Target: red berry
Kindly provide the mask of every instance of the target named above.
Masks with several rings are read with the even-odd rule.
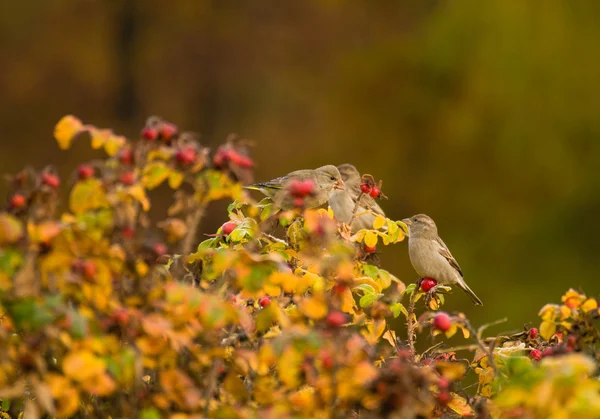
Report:
[[[442,389],[442,388],[445,389],[449,387],[450,383],[448,379],[444,377],[440,377],[438,383],[438,387]]]
[[[348,288],[345,284],[336,284],[335,286],[334,284],[333,290],[334,294],[340,296],[338,295],[342,295]]]
[[[122,234],[124,238],[129,239],[133,237],[135,232],[134,228],[131,226],[124,226],[121,231]]]
[[[129,314],[127,310],[123,309],[119,309],[113,314],[113,318],[121,325],[125,325],[129,320]]]
[[[120,182],[125,185],[131,185],[133,184],[135,180],[135,176],[134,172],[129,171],[121,174],[119,178]]]
[[[26,198],[21,194],[17,194],[13,195],[10,202],[10,206],[13,208],[21,208],[25,206],[26,204]]]
[[[376,250],[376,246],[369,246],[365,244],[363,247],[365,252],[370,254],[375,252]]]
[[[222,232],[224,236],[228,236],[236,227],[237,225],[233,222],[228,222],[222,225]]]
[[[178,151],[176,155],[176,158],[179,163],[188,165],[193,163],[196,159],[197,155],[196,151],[193,147],[189,146],[186,146]]]
[[[310,194],[314,191],[314,185],[313,180],[307,179],[305,180],[294,180],[290,185],[289,189],[292,196],[297,197],[304,197]]]
[[[241,155],[237,164],[241,167],[244,168],[249,168],[253,167],[254,163],[253,162],[249,157],[245,156]]]
[[[333,328],[338,328],[343,326],[346,322],[346,317],[342,312],[336,311],[334,311],[329,313],[326,319],[327,325]]]
[[[177,126],[174,124],[166,122],[165,122],[161,124],[160,129],[160,134],[162,139],[168,141],[172,139],[177,132],[178,130]]]
[[[163,243],[162,242],[158,242],[154,244],[152,248],[154,252],[157,256],[161,256],[167,254],[168,250],[167,246]]]
[[[433,326],[437,329],[443,332],[445,332],[449,330],[452,324],[450,317],[446,314],[447,313],[441,312],[434,317]]]
[[[431,278],[424,278],[421,282],[421,289],[425,292],[427,292],[433,288],[437,285],[437,281]]]
[[[97,271],[97,268],[95,263],[91,261],[84,261],[82,267],[82,271],[83,275],[86,279],[91,280],[95,279]]]
[[[121,151],[119,158],[120,162],[125,165],[129,165],[133,163],[133,154],[131,150],[132,149],[126,148]]]
[[[577,341],[577,340],[576,336],[572,335],[568,335],[567,340],[567,347],[572,349],[576,347]]]
[[[55,189],[59,187],[60,183],[60,181],[59,177],[51,173],[47,172],[46,172],[41,175],[41,177],[42,183],[50,187]]]
[[[371,188],[368,184],[364,183],[363,182],[360,186],[361,191],[365,194],[370,194],[371,190]]]
[[[369,194],[372,198],[376,198],[379,197],[381,192],[378,186],[373,186]]]
[[[94,176],[94,168],[89,165],[83,164],[79,166],[78,171],[78,178],[82,180],[90,178]]]
[[[325,351],[321,351],[321,358],[322,364],[324,369],[328,370],[332,369],[334,365],[334,361],[332,356],[329,352]]]
[[[544,356],[545,356],[545,352],[543,355],[542,352],[540,350],[536,349],[535,349],[530,352],[530,357],[535,360],[538,361]]]
[[[263,296],[259,301],[260,306],[264,308],[264,307],[268,306],[271,302],[271,300],[269,296]]]
[[[438,401],[440,405],[447,405],[452,399],[452,397],[449,391],[445,390],[442,390],[438,395]]]
[[[304,199],[302,198],[294,198],[293,203],[294,206],[297,207],[303,207],[304,205]]]
[[[538,329],[536,328],[531,328],[529,331],[529,336],[531,339],[535,339],[538,335]]]
[[[545,357],[553,355],[553,349],[549,347],[544,350],[543,355]]]
[[[150,127],[145,127],[142,131],[141,133],[142,137],[149,141],[153,141],[157,139],[158,137],[158,132],[156,128]]]

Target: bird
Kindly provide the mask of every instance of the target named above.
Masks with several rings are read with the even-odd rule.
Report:
[[[337,167],[345,184],[344,190],[335,190],[329,200],[329,205],[334,212],[334,216],[337,221],[349,225],[352,221],[351,230],[353,234],[362,229],[372,229],[374,221],[376,217],[373,213],[386,217],[384,212],[372,197],[367,194],[361,194],[360,186],[361,182],[361,176],[356,167],[350,164],[342,164]],[[352,220],[354,208],[360,196],[359,206],[356,213],[361,215]],[[364,211],[369,210],[374,213]]]
[[[437,227],[434,221],[428,216],[424,214],[419,214],[402,220],[407,225],[409,233],[408,245],[411,264],[417,273],[423,278],[431,278],[441,284],[457,285],[466,292],[475,305],[483,305],[482,301],[477,296],[465,282],[461,268],[450,252],[446,245],[439,236]]]
[[[309,181],[302,204],[306,208],[315,208],[324,204],[328,201],[334,190],[344,190],[344,184],[339,171],[335,165],[326,165],[313,170],[307,169],[294,171],[288,174],[265,182],[261,182],[246,186],[245,189],[257,190],[273,200],[274,204],[281,209],[285,210],[294,208],[296,199],[289,187],[296,181],[304,182]]]

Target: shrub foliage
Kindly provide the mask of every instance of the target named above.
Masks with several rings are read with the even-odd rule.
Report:
[[[600,314],[596,300],[570,289],[559,304],[549,304],[540,309],[541,326],[506,335],[484,336],[490,325],[475,326],[461,313],[449,313],[449,325],[436,319],[450,289],[439,285],[426,293],[416,284],[406,285],[379,265],[376,254],[363,250],[403,242],[405,227],[401,222],[377,216],[372,229],[351,234],[347,226],[337,224],[330,209],[312,209],[277,212],[267,199],[256,203],[241,188],[253,178],[247,142],[231,135],[213,154],[199,143],[196,136],[157,118],[151,118],[136,142],[106,130],[87,125],[68,115],[56,124],[55,137],[61,149],[68,149],[73,141],[91,140],[92,148],[105,150],[106,159],[81,165],[69,181],[68,195],[61,197],[64,186],[52,166],[38,172],[28,167],[10,178],[11,192],[0,220],[0,393],[2,417],[176,418],[408,418],[413,417],[600,418],[600,384],[596,377],[599,337],[595,322]],[[221,198],[230,200],[227,222],[215,233],[199,238],[202,218],[208,205]],[[154,189],[165,183],[175,192],[165,220],[155,223],[148,216]],[[449,347],[445,339],[457,334],[464,343]],[[436,335],[434,344],[426,349],[418,349]]]

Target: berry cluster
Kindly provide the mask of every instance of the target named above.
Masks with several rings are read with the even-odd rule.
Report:
[[[146,140],[151,142],[155,141],[159,139],[168,144],[177,136],[178,132],[178,128],[175,124],[165,121],[164,121],[157,117],[150,117],[147,121],[146,126],[142,129],[141,134],[142,138]]]
[[[294,206],[299,207],[304,207],[306,197],[314,195],[315,190],[315,186],[313,181],[309,179],[304,180],[295,180],[291,182],[288,186],[289,191],[294,200],[293,202]]]
[[[382,191],[381,192],[382,181],[376,182],[371,175],[365,174],[362,179],[360,186],[361,193],[367,195],[371,196],[373,198],[386,198]]]

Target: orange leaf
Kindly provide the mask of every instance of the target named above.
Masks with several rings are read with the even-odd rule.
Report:
[[[83,126],[82,122],[77,118],[71,115],[64,116],[56,125],[54,132],[54,136],[60,148],[64,150],[69,148],[75,136],[80,133]]]

